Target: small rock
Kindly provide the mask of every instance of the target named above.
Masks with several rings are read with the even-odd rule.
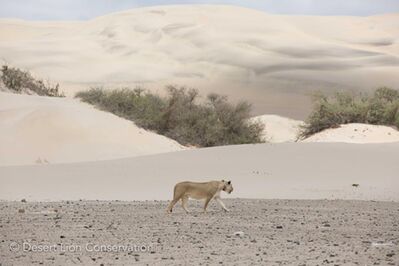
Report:
[[[19,208],[18,213],[25,213],[25,209],[20,209]]]
[[[283,229],[283,226],[279,225],[275,227],[278,229]]]
[[[234,232],[233,235],[236,236],[242,237],[246,234],[245,233],[241,231],[236,231],[238,232]]]
[[[27,202],[26,199],[22,199],[21,201],[22,203],[26,203]]]

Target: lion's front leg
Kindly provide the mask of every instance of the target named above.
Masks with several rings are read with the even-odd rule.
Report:
[[[224,204],[220,198],[221,197],[215,197],[215,200],[220,204],[224,211],[228,212],[229,211]]]
[[[203,211],[205,213],[208,211],[206,210],[209,203],[212,198],[213,197],[209,197],[205,199],[205,201]]]
[[[188,196],[183,196],[182,199],[182,206],[186,213],[189,213],[189,210],[187,208]]]

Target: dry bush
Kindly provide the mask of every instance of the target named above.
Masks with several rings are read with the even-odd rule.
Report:
[[[314,107],[305,124],[302,128],[300,134],[299,138],[306,138],[325,129],[338,127],[340,124],[355,123],[362,123],[380,125],[395,126],[399,129],[399,91],[385,87],[377,89],[373,94],[366,95],[343,92],[337,93],[329,97],[321,93],[314,95]]]
[[[76,96],[84,101],[94,105],[101,109],[131,120],[141,127],[151,130],[175,140],[184,145],[190,145],[204,147],[235,144],[254,143],[262,142],[263,123],[249,122],[251,107],[246,101],[234,104],[228,102],[227,98],[216,94],[211,94],[203,101],[199,101],[199,95],[197,90],[182,87],[168,86],[166,98],[141,89],[128,89],[104,90],[100,88],[94,88],[88,91],[79,92]]]
[[[30,72],[26,71],[6,65],[3,65],[1,69],[1,74],[0,78],[6,88],[14,92],[19,93],[35,94],[43,96],[64,97],[64,96],[59,90],[59,83],[53,86],[47,82],[47,84],[42,80],[33,78]]]

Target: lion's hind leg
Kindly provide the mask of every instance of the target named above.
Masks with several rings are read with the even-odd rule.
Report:
[[[182,205],[183,209],[187,212],[185,213],[189,213],[189,210],[187,208],[188,199],[189,199],[187,195],[185,195],[181,198],[182,202]]]
[[[180,198],[174,198],[170,203],[168,206],[167,211],[168,212],[170,212],[171,213],[175,204],[177,203]]]
[[[175,204],[181,199],[184,193],[179,193],[177,187],[175,187],[174,192],[173,200],[170,203],[167,209],[168,210],[166,211],[171,213]]]

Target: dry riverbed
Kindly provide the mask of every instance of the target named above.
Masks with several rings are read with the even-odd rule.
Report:
[[[194,201],[189,202],[191,213],[186,215],[178,203],[173,214],[165,214],[166,201],[126,202],[113,201],[109,202],[86,201],[60,202],[0,202],[0,230],[1,234],[0,257],[0,265],[70,265],[74,264],[95,265],[127,265],[136,263],[146,265],[202,265],[213,264],[236,265],[240,264],[267,265],[399,265],[399,204],[392,202],[304,200],[253,200],[233,199],[224,201],[231,212],[224,213],[215,202],[211,202],[209,212],[205,214],[201,213],[200,204]]]

